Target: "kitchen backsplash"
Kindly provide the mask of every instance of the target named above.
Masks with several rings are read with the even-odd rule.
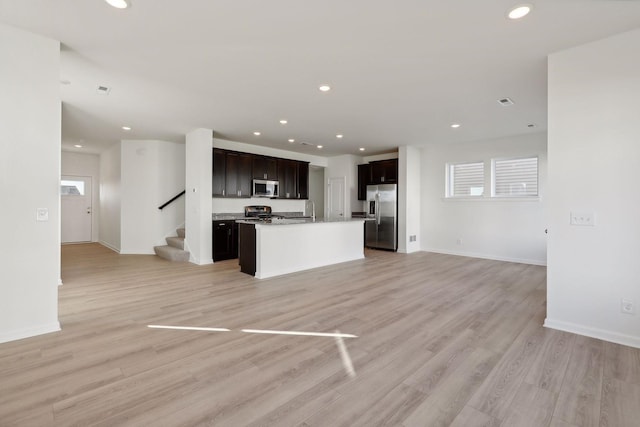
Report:
[[[227,213],[244,213],[244,207],[248,205],[264,205],[271,206],[273,212],[304,212],[305,208],[305,200],[292,200],[280,199],[258,198],[243,198],[239,199],[231,198],[212,198],[212,214]]]

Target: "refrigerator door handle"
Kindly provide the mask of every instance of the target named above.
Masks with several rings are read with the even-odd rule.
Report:
[[[377,224],[380,225],[381,223],[380,205],[379,198],[379,194],[376,194],[376,208]]]

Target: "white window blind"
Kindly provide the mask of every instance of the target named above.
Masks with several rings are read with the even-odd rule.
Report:
[[[519,197],[538,196],[538,157],[531,157],[529,158],[505,159],[493,160],[493,195],[497,197]]]
[[[449,164],[449,185],[447,197],[459,197],[482,196],[484,191],[484,162],[477,162],[473,163]]]

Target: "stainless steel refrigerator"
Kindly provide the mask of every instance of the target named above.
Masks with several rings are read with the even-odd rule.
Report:
[[[397,184],[382,184],[380,185],[367,185],[367,217],[369,220],[365,222],[365,246],[372,248],[386,249],[395,251],[397,248]]]

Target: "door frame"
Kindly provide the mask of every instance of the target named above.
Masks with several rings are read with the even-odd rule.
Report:
[[[342,187],[343,197],[343,202],[342,218],[346,217],[347,204],[346,183],[346,176],[340,176],[338,177],[330,177],[327,182],[327,216],[329,219],[333,218],[331,214],[333,210],[333,205],[332,207],[333,199],[333,183],[336,183]]]

